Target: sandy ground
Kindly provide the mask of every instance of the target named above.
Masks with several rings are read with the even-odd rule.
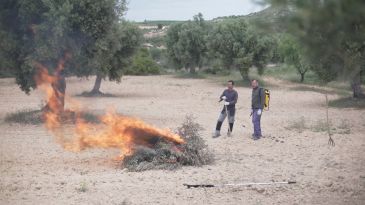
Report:
[[[124,171],[113,158],[119,154],[118,150],[89,150],[79,153],[72,153],[62,149],[43,125],[30,125],[10,124],[3,122],[6,115],[26,108],[33,109],[40,109],[42,94],[38,91],[32,92],[29,96],[22,93],[12,79],[0,79],[0,204],[365,204],[365,110],[330,108],[329,114],[334,125],[339,125],[344,120],[350,124],[350,134],[334,134],[335,147],[329,147],[327,143],[328,138],[324,132],[314,132],[308,129],[300,133],[294,130],[287,129],[291,122],[303,117],[309,125],[325,118],[325,99],[322,94],[309,91],[294,91],[295,84],[286,84],[278,81],[272,82],[277,85],[270,87],[272,94],[270,111],[263,113],[262,122],[264,138],[258,141],[250,139],[252,128],[249,115],[251,89],[238,87],[237,115],[232,139],[225,136],[215,139],[210,138],[221,107],[217,102],[218,98],[225,86],[208,79],[181,79],[170,76],[135,77],[125,76],[120,84],[103,82],[101,90],[115,95],[115,97],[95,98],[74,97],[87,109],[97,112],[104,112],[106,107],[114,106],[117,112],[137,117],[159,127],[174,129],[181,125],[186,115],[192,114],[205,129],[202,134],[209,147],[217,155],[214,165],[199,167],[186,167],[174,171],[154,170],[137,173]],[[240,187],[225,187],[201,189],[186,189],[182,183],[217,183],[268,182],[272,181],[295,180],[297,184],[287,185]],[[92,88],[93,80],[81,80],[70,77],[67,81],[67,94],[74,96]],[[225,122],[222,130],[228,129]],[[330,95],[332,100],[337,95]]]

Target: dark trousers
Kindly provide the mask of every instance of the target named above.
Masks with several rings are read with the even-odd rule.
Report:
[[[257,113],[259,109],[253,109],[252,121],[254,128],[254,137],[261,137],[262,135],[261,131],[261,127],[260,123],[262,112],[261,115],[258,115]]]

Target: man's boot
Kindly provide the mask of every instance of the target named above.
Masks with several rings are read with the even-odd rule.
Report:
[[[211,137],[216,138],[220,136],[221,136],[220,132],[221,131],[217,130],[213,133],[213,136]]]
[[[234,123],[229,123],[229,128],[227,134],[228,137],[231,137],[232,136],[233,126]]]
[[[221,127],[223,122],[218,121],[216,126],[216,130],[214,134],[213,133],[213,138],[217,138],[217,137],[221,136],[220,131]]]

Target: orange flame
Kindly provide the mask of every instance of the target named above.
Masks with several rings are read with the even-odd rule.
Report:
[[[62,117],[66,117],[60,98],[65,98],[64,94],[57,90],[57,84],[59,79],[57,75],[59,71],[63,70],[65,61],[64,59],[59,61],[56,71],[56,75],[51,75],[46,67],[39,63],[34,64],[38,71],[35,79],[37,86],[43,90],[47,97],[47,109],[44,109],[43,117],[44,117],[46,128],[50,130],[56,137],[57,142],[61,144],[65,149],[77,152],[89,148],[117,148],[122,152],[121,159],[125,156],[133,154],[136,146],[153,146],[160,139],[177,144],[181,144],[185,142],[181,137],[167,130],[156,128],[140,120],[130,117],[119,115],[112,111],[107,112],[106,114],[100,117],[102,124],[96,124],[85,122],[81,117],[78,107],[78,103],[67,96],[65,99],[75,107],[73,111],[76,119],[75,127],[71,135],[71,140],[62,132],[63,124]]]

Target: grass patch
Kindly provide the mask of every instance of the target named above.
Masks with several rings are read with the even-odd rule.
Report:
[[[78,187],[75,189],[79,192],[87,192],[88,190],[88,188],[86,182],[81,182],[79,187]]]
[[[5,118],[5,122],[8,123],[31,124],[34,125],[43,124],[44,122],[43,113],[41,110],[37,110],[25,109],[26,110],[21,110],[13,113],[7,114]],[[76,113],[72,111],[66,110],[60,117],[61,122],[68,123],[75,123],[76,119]],[[81,116],[85,121],[95,123],[99,123],[100,121],[98,116],[92,113],[87,112],[83,112],[82,111]]]
[[[326,132],[328,128],[327,127],[327,122],[324,120],[317,120],[313,125],[312,123],[311,130],[311,131],[316,132]],[[329,126],[331,130],[331,131],[335,131],[336,128],[333,127],[333,125],[332,121],[329,121]]]
[[[293,130],[298,132],[301,133],[307,129],[308,129],[308,127],[306,123],[305,119],[303,116],[298,119],[294,120],[288,123],[290,124],[286,127],[285,128],[292,131]]]
[[[341,89],[335,89],[327,90],[324,88],[310,86],[304,85],[294,87],[289,89],[295,91],[300,91],[315,92],[323,94],[333,94],[343,96],[347,96],[351,93],[349,91]]]
[[[193,73],[187,72],[177,72],[175,75],[176,78],[189,79],[203,79],[207,78],[207,75],[203,72],[198,71],[198,72]]]
[[[348,121],[342,119],[340,123],[336,125],[333,124],[332,121],[329,121],[330,133],[335,134],[350,134],[351,132],[351,127]],[[327,132],[327,124],[325,120],[317,120],[316,123],[311,126],[311,131],[316,132]]]
[[[340,98],[335,100],[331,100],[329,101],[329,105],[330,107],[343,108],[350,108],[365,109],[365,99],[358,99],[350,97],[343,97],[345,98]]]
[[[341,122],[338,126],[338,130],[337,133],[340,134],[350,134],[351,132],[351,127],[350,123],[346,120],[341,120]]]
[[[300,74],[298,74],[295,68],[284,64],[282,64],[272,67],[268,67],[264,69],[264,76],[268,76],[283,80],[284,80],[297,83],[309,84],[313,85],[313,84],[317,85],[322,84],[320,80],[314,72],[310,70],[305,74],[304,82],[300,82]]]
[[[307,123],[304,117],[303,116],[293,121],[289,122],[289,124],[286,128],[286,129],[300,133],[304,132],[305,130],[309,130],[313,132],[327,132],[327,124],[326,120],[322,119],[318,120],[311,124]],[[331,121],[329,121],[330,132],[333,134],[350,134],[351,132],[351,127],[350,123],[346,120],[342,119],[339,124],[335,124]]]
[[[136,171],[136,172],[154,169],[158,169],[171,170],[176,169],[182,166],[200,166],[210,164],[214,161],[214,157],[201,137],[200,134],[202,127],[193,121],[192,117],[187,117],[183,124],[178,129],[178,134],[185,140],[185,144],[178,145],[161,140],[152,147],[138,147],[135,151],[133,155],[125,157],[122,163],[122,167],[126,168],[130,171]]]

